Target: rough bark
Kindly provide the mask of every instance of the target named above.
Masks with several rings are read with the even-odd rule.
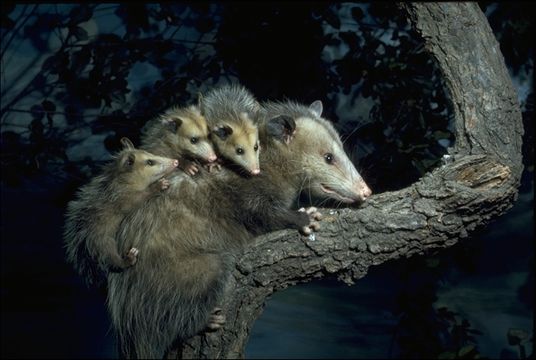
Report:
[[[433,249],[446,248],[467,237],[475,228],[483,226],[510,208],[517,197],[517,189],[522,171],[521,150],[522,123],[517,97],[496,40],[484,15],[476,3],[451,3],[408,3],[399,5],[411,21],[412,25],[423,38],[427,50],[436,60],[442,70],[450,98],[456,126],[456,143],[444,165],[428,174],[411,186],[403,190],[373,195],[362,208],[323,209],[322,229],[313,238],[301,236],[295,231],[280,231],[258,238],[245,252],[235,269],[224,306],[227,322],[223,331],[197,336],[169,355],[173,358],[244,358],[244,348],[254,322],[261,314],[266,298],[274,292],[300,282],[304,282],[330,274],[349,284],[365,275],[369,267],[393,259],[425,253]]]

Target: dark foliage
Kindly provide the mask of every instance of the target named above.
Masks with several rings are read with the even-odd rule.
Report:
[[[455,312],[445,307],[436,308],[434,304],[437,299],[436,293],[439,285],[444,278],[446,270],[451,266],[452,259],[448,260],[448,255],[439,257],[432,256],[413,259],[401,263],[399,285],[400,289],[397,296],[396,307],[393,312],[399,319],[393,335],[393,345],[390,351],[390,355],[395,358],[476,358],[480,356],[478,349],[478,336],[483,334],[479,330],[472,328],[470,322]],[[448,253],[457,254],[450,250]]]
[[[3,5],[2,34],[7,39],[2,48],[2,61],[17,74],[21,69],[7,60],[22,42],[29,41],[41,68],[30,78],[22,89],[10,81],[2,83],[2,172],[7,175],[1,179],[13,185],[29,176],[43,173],[79,183],[92,174],[91,160],[79,155],[75,161],[68,149],[81,142],[74,134],[89,127],[92,134],[104,135],[104,145],[109,152],[116,151],[120,137],[127,136],[137,142],[140,130],[145,122],[172,104],[194,103],[198,92],[221,82],[240,81],[262,100],[289,98],[304,102],[323,100],[327,116],[337,123],[356,162],[360,163],[366,178],[376,192],[402,187],[414,181],[435,166],[453,140],[444,92],[437,69],[419,45],[419,41],[392,4],[352,5],[321,3],[224,3],[212,4],[203,2],[172,4],[115,4],[53,5]],[[113,31],[90,32],[87,21],[100,23],[105,15],[118,25]],[[135,66],[149,63],[156,71],[144,81],[135,76]],[[336,109],[344,96],[349,96],[346,110]],[[385,178],[384,173],[398,173],[396,177]],[[50,46],[54,39],[58,45]]]
[[[346,145],[367,181],[375,192],[401,188],[414,181],[438,164],[447,147],[454,141],[447,100],[438,70],[422,48],[421,43],[393,4],[383,3],[345,5],[325,2],[189,2],[154,4],[133,3],[36,5],[1,3],[1,30],[2,99],[0,111],[1,182],[19,187],[29,179],[46,179],[63,185],[65,202],[79,185],[97,171],[102,160],[69,151],[89,136],[102,136],[104,147],[111,153],[119,148],[119,139],[127,135],[136,145],[142,125],[170,105],[194,103],[198,92],[222,82],[241,81],[261,100],[292,99],[308,103],[320,98],[324,103],[325,113],[342,132]],[[391,355],[406,357],[473,357],[477,355],[478,330],[451,310],[434,308],[437,284],[450,260],[422,259],[404,266],[396,313],[400,318]],[[480,6],[485,10],[513,75],[533,74],[533,14],[530,3],[484,3]],[[534,151],[534,95],[532,91],[522,102],[525,131],[523,148],[526,177],[533,177]],[[464,271],[473,272],[471,248],[465,247],[457,255]],[[520,290],[520,295],[531,306],[534,294],[533,280]],[[23,69],[13,60],[14,54],[32,57]],[[91,30],[91,21],[98,23],[114,22],[97,33]],[[152,71],[139,75],[138,65],[147,65]],[[524,180],[521,185],[528,188],[530,181]],[[332,54],[325,49],[341,49]]]

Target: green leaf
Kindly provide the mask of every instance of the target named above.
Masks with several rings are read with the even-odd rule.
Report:
[[[73,30],[72,32],[73,34],[77,39],[77,40],[82,41],[88,40],[89,37],[87,31],[81,27],[80,26],[76,26]]]
[[[45,60],[42,65],[42,70],[45,71],[49,70],[53,68],[58,65],[57,56],[55,55],[51,55],[53,56],[50,56],[46,59]]]
[[[353,19],[357,22],[358,22],[362,19],[364,15],[363,11],[360,7],[356,6],[351,9],[351,15]]]
[[[520,329],[510,328],[508,331],[507,336],[509,345],[519,345],[520,343],[528,338],[528,333],[524,330]]]
[[[336,29],[339,29],[341,24],[340,21],[338,14],[334,11],[329,10],[325,15],[325,19],[328,24]]]
[[[55,104],[48,100],[44,100],[41,104],[44,110],[48,112],[53,112],[57,109],[56,108]]]
[[[456,354],[453,352],[442,352],[444,353],[440,353],[437,358],[440,359],[454,359],[456,358]]]
[[[430,259],[426,259],[426,265],[431,268],[435,268],[440,265],[440,260],[437,258],[428,258]]]
[[[76,24],[87,21],[92,17],[93,13],[92,9],[86,4],[73,8],[70,13],[71,20],[69,21],[73,24]]]
[[[111,100],[117,103],[123,104],[126,100],[125,94],[123,92],[119,91],[115,91],[110,94]]]
[[[450,137],[450,133],[445,131],[435,130],[437,131],[434,131],[433,135],[436,140],[445,139],[449,139]]]
[[[458,351],[458,355],[459,357],[463,357],[467,355],[475,350],[475,346],[473,345],[467,345],[463,347]]]
[[[37,105],[33,105],[30,110],[31,114],[34,119],[39,121],[44,117],[45,113],[45,112],[42,106],[38,104]]]

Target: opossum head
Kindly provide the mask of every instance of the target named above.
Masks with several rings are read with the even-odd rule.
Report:
[[[256,175],[260,173],[259,158],[259,147],[258,130],[256,124],[257,115],[261,108],[258,102],[246,88],[238,84],[231,84],[212,89],[205,94],[199,94],[198,103],[201,112],[206,118],[209,124],[211,132],[211,138],[219,155],[232,164],[237,165],[251,175]]]
[[[327,198],[346,203],[362,202],[371,195],[371,191],[345,152],[341,141],[337,132],[330,122],[321,117],[322,105],[321,101],[315,101],[308,107],[294,103],[281,103],[268,105],[268,119],[266,123],[266,131],[279,151],[279,161],[286,161],[290,174],[296,175],[301,183],[302,191],[323,199]]]
[[[224,122],[226,121],[218,122],[211,130],[211,138],[217,150],[218,154],[232,163],[239,166],[251,175],[257,175],[260,173],[259,156],[260,149],[258,128],[249,117],[247,113],[242,113],[238,115],[241,121]]]
[[[177,156],[185,156],[207,162],[214,162],[217,158],[215,152],[209,137],[209,129],[206,120],[195,106],[191,106],[186,108],[173,108],[167,111],[161,116],[160,120],[165,129],[168,133],[165,139],[168,146],[177,150]]]
[[[155,155],[143,150],[135,149],[130,140],[122,137],[121,142],[123,146],[123,150],[116,156],[116,168],[120,179],[126,184],[136,190],[142,190],[146,188],[151,184],[176,170],[179,163],[178,159],[172,159]]]

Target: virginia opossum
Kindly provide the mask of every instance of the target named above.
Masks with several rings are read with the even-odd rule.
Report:
[[[66,249],[67,259],[86,280],[88,285],[101,283],[104,273],[111,271],[119,272],[134,264],[137,259],[138,249],[130,248],[122,257],[118,251],[115,235],[120,222],[127,213],[135,208],[152,193],[165,189],[170,185],[163,177],[169,174],[177,168],[178,160],[156,156],[145,151],[136,149],[128,139],[122,137],[121,142],[124,148],[116,155],[114,160],[104,166],[101,173],[95,177],[78,191],[76,199],[71,201],[67,207],[64,231],[64,245]]]
[[[123,357],[161,358],[177,339],[181,341],[194,335],[205,327],[212,311],[219,303],[234,262],[234,257],[246,243],[256,235],[283,228],[294,228],[306,233],[318,228],[316,211],[303,212],[293,209],[293,202],[303,190],[324,198],[331,198],[349,203],[363,201],[372,193],[344,152],[339,136],[331,124],[320,116],[322,107],[320,102],[315,102],[309,107],[293,103],[268,103],[260,127],[260,132],[263,151],[260,156],[264,169],[257,177],[245,178],[228,169],[206,176],[206,169],[201,169],[199,178],[189,178],[181,174],[173,177],[169,191],[152,198],[141,208],[131,213],[123,222],[118,233],[118,240],[122,248],[139,247],[143,254],[134,268],[122,275],[109,274],[108,308],[114,325],[118,332]]]
[[[171,177],[169,190],[147,200],[139,210],[131,213],[124,220],[117,235],[120,248],[138,247],[141,254],[136,265],[123,274],[108,274],[108,306],[114,326],[118,332],[122,355],[127,358],[161,358],[177,337],[187,338],[203,330],[224,289],[233,261],[234,250],[247,240],[248,232],[231,218],[226,218],[224,214],[233,213],[229,203],[218,203],[217,199],[225,197],[210,194],[221,194],[217,183],[205,182],[198,184],[196,180],[179,171]],[[221,173],[217,172],[203,177],[203,180]],[[205,169],[201,167],[200,172],[205,173]]]
[[[199,170],[194,161],[199,160],[203,162],[210,163],[214,162],[217,158],[212,143],[209,139],[209,129],[206,120],[197,107],[192,105],[187,107],[182,107],[175,106],[168,109],[162,114],[148,122],[143,131],[141,138],[141,144],[140,148],[152,153],[167,157],[175,158],[179,158],[180,162],[180,168],[191,175],[193,175]]]
[[[227,166],[232,168],[236,167],[238,171],[244,170],[250,175],[256,175],[260,173],[259,158],[259,145],[258,130],[256,125],[258,114],[261,109],[260,105],[251,93],[244,87],[238,84],[231,84],[212,89],[205,94],[200,94],[198,104],[201,112],[207,120],[211,133],[211,138],[218,153]]]

